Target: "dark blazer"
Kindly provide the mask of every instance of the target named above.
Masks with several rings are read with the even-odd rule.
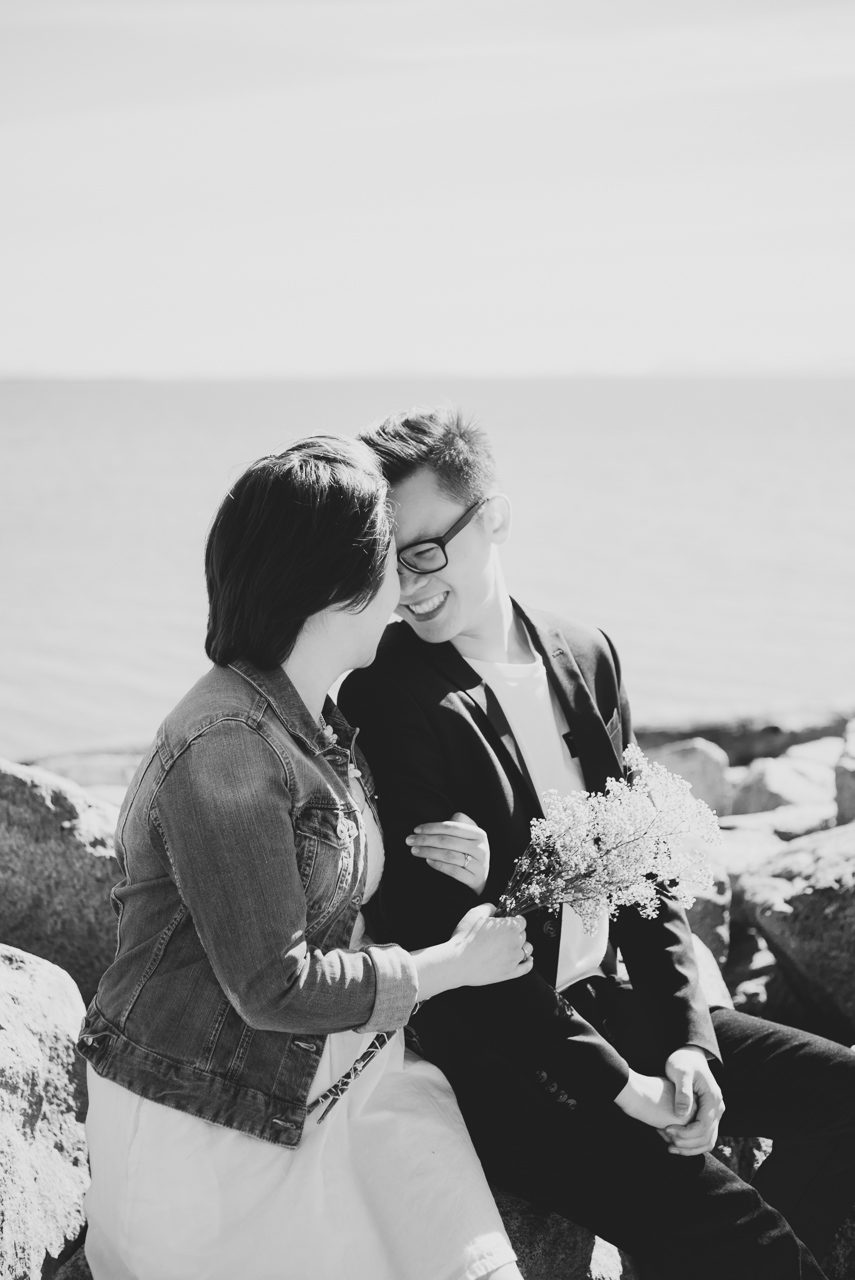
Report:
[[[483,682],[450,643],[432,645],[420,640],[408,625],[394,622],[386,631],[372,667],[352,672],[342,686],[338,701],[347,719],[360,729],[360,743],[375,776],[386,847],[386,868],[370,923],[374,937],[414,949],[446,939],[462,915],[478,901],[498,902],[515,860],[528,843],[531,818],[542,815],[539,802],[503,739],[496,717],[487,716],[470,692]],[[535,949],[535,967],[527,977],[492,986],[449,991],[423,1005],[415,1022],[425,1051],[445,1068],[471,1044],[488,1040],[526,1071],[570,1091],[576,1100],[611,1101],[625,1084],[628,1066],[616,1048],[554,991],[559,933],[557,921],[544,912],[529,916],[528,936]],[[608,777],[622,777],[622,750],[634,738],[617,655],[604,633],[515,606],[544,662],[566,717],[588,790],[603,790]],[[689,1042],[719,1054],[708,1008],[701,994],[686,915],[664,891],[658,917],[650,922],[632,908],[622,909],[610,928],[611,944],[621,952],[646,1018],[646,1038],[656,1046],[660,1072],[670,1051]],[[444,820],[462,810],[489,834],[491,871],[480,900],[466,886],[414,858],[404,840],[419,822]]]

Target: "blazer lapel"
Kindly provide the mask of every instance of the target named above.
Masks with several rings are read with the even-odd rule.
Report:
[[[511,729],[496,697],[450,642],[432,645],[418,639],[408,626],[408,642],[419,646],[418,651],[422,659],[427,661],[446,678],[498,758],[515,792],[523,794],[528,801],[532,817],[543,817],[540,801],[527,769],[518,763]],[[486,710],[472,693],[482,687],[485,695]]]
[[[555,620],[544,614],[539,615],[540,626],[528,616],[515,601],[514,607],[524,623],[536,648],[543,658],[549,677],[567,719],[573,742],[570,750],[578,757],[588,791],[603,791],[608,777],[623,778],[623,766],[617,755],[595,701],[582,675],[565,638]]]

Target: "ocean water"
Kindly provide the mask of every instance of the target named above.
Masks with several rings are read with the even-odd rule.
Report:
[[[229,383],[9,382],[0,384],[0,755],[23,760],[61,751],[136,748],[148,742],[164,714],[207,665],[203,649],[206,607],[202,567],[205,532],[222,495],[247,463],[309,431],[328,430],[349,434],[385,412],[414,404],[458,403],[491,430],[503,484],[514,504],[514,530],[504,558],[511,590],[529,604],[549,606],[608,630],[620,651],[637,720],[647,724],[761,714],[775,716],[855,706],[855,380],[657,379],[474,380],[404,379]]]

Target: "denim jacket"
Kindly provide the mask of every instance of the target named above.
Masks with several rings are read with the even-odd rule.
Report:
[[[306,1100],[328,1033],[346,1029],[373,1032],[405,1025],[418,997],[413,957],[395,944],[348,951],[365,881],[366,830],[348,787],[349,771],[360,768],[369,793],[373,790],[365,761],[355,750],[355,733],[328,699],[323,712],[337,739],[320,731],[283,671],[264,672],[241,662],[209,671],[168,716],[132,782],[119,817],[115,849],[124,877],[111,894],[119,925],[116,958],[104,975],[84,1021],[77,1047],[98,1073],[152,1100],[287,1147],[298,1146],[306,1117]]]

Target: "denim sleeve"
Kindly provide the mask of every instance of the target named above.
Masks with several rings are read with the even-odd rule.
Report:
[[[297,861],[287,773],[276,751],[254,728],[234,720],[218,722],[195,739],[170,766],[152,805],[153,836],[161,840],[180,894],[187,906],[211,967],[228,1000],[248,1025],[260,1030],[328,1033],[349,1028],[391,1029],[405,1024],[417,997],[416,963],[399,947],[352,951],[337,949],[324,952],[306,943],[307,907]]]
[[[368,1020],[355,1030],[362,1032],[376,1032],[404,1025],[408,1020],[418,999],[418,982],[415,964],[409,952],[394,944],[369,946],[366,951],[375,966],[376,982],[376,997],[374,1007]]]

